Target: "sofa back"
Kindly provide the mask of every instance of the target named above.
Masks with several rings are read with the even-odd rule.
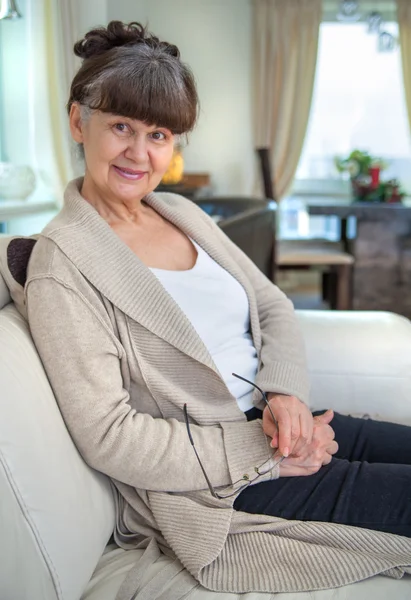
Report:
[[[9,290],[1,273],[0,271],[0,310],[6,306],[10,301],[11,303],[11,298]]]
[[[67,431],[41,363],[30,336],[26,322],[12,304],[4,280],[0,277],[0,490],[0,598],[7,600],[79,600],[110,537],[114,526],[114,505],[112,491],[108,479],[89,468],[81,458]]]

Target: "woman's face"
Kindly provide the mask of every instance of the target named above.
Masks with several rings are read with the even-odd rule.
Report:
[[[86,169],[84,184],[89,192],[98,194],[116,201],[128,202],[138,200],[156,188],[167,169],[173,154],[174,142],[174,135],[166,128],[146,125],[144,122],[94,110],[87,119],[82,120],[79,105],[73,103],[70,114],[70,130],[75,141],[83,144],[85,157]]]

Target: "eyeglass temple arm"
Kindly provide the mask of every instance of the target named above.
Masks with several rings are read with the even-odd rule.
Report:
[[[209,479],[204,467],[198,454],[191,434],[187,409],[187,404],[184,404],[183,408],[186,426],[189,439],[194,451],[208,486],[211,494],[214,498],[219,498],[212,485]]]
[[[274,415],[271,408],[267,397],[266,394],[259,386],[245,378],[235,373],[232,373],[233,376],[243,381],[248,383],[258,390],[261,393],[264,400],[272,418],[275,425],[276,425],[278,431],[278,424],[277,420]]]

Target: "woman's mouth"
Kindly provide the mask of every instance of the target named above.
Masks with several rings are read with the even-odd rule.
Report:
[[[141,179],[146,175],[146,171],[140,171],[127,168],[120,167],[113,165],[113,167],[118,174],[122,177],[128,180],[131,180],[136,181]]]

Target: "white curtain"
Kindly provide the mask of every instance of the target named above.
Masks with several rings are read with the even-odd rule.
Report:
[[[322,15],[322,0],[253,0],[253,36],[254,58],[254,93],[255,141],[256,147],[270,147],[274,189],[278,201],[288,192],[293,181],[300,157],[306,132],[310,110],[316,67],[319,31]]]
[[[73,151],[74,146],[70,138],[66,108],[71,81],[80,64],[79,59],[74,55],[73,50],[74,43],[80,38],[80,25],[79,0],[44,0],[44,25],[46,48],[47,87],[50,111],[52,142],[59,183],[63,189],[71,178],[72,179],[76,170],[76,159]]]
[[[400,42],[402,65],[404,89],[410,129],[411,131],[411,2],[408,0],[397,0],[397,10],[399,29]]]
[[[52,190],[52,196],[58,201],[62,201],[62,193],[68,181],[73,178],[73,146],[69,132],[67,115],[65,106],[67,101],[70,82],[78,66],[72,50],[74,43],[79,37],[79,33],[77,9],[79,0],[26,0],[23,17],[29,39],[26,58],[27,64],[29,121],[28,141],[32,147],[32,162],[38,176],[38,187]]]

